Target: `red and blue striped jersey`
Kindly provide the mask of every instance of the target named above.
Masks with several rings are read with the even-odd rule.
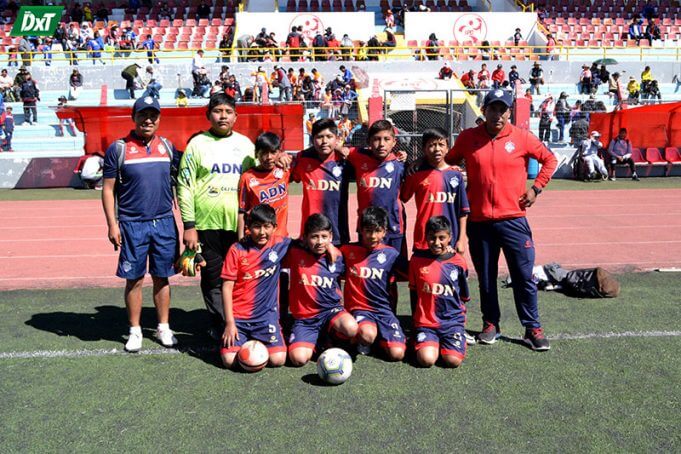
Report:
[[[462,174],[451,166],[441,170],[436,169],[424,162],[416,172],[406,177],[400,196],[402,201],[406,203],[411,197],[415,196],[417,212],[414,230],[414,241],[413,248],[423,250],[428,249],[425,227],[428,220],[434,216],[446,216],[452,224],[452,241],[453,245],[459,238],[459,218],[467,215],[470,210]]]
[[[394,277],[394,266],[399,258],[399,252],[392,247],[382,244],[374,249],[369,249],[357,243],[346,245],[340,247],[346,265],[344,295],[345,308],[350,311],[361,310],[376,312],[392,312],[389,299],[389,286]]]
[[[317,152],[311,147],[298,153],[292,167],[292,180],[303,184],[303,197],[301,231],[302,238],[304,221],[312,214],[317,213],[323,214],[331,220],[333,227],[333,243],[337,245],[349,242],[348,215],[348,164],[339,153],[333,152],[324,162],[320,159]]]
[[[277,218],[277,227],[274,233],[279,236],[288,237],[287,225],[288,215],[288,192],[290,172],[277,167],[271,170],[259,170],[256,168],[252,168],[243,173],[240,179],[238,188],[239,198],[239,211],[244,214],[248,212],[255,206],[259,204],[267,204],[276,210]]]
[[[289,306],[294,319],[306,319],[311,318],[326,310],[342,307],[341,299],[342,295],[339,283],[339,277],[344,273],[345,269],[343,258],[340,254],[335,263],[329,263],[326,255],[318,256],[305,249],[294,245],[290,249],[282,266],[290,268],[290,301]]]
[[[438,327],[454,324],[465,324],[466,307],[464,303],[470,299],[467,281],[467,267],[465,259],[460,254],[449,254],[442,256],[434,256],[428,251],[414,253],[411,259],[409,269],[409,288],[417,292],[418,302],[413,317],[414,327],[440,328]]]
[[[392,152],[381,161],[373,156],[369,148],[352,148],[347,158],[348,162],[352,165],[356,177],[358,205],[358,217],[369,205],[384,208],[388,214],[388,225],[387,234],[400,235],[405,233],[405,216],[404,207],[399,198],[401,186],[404,178],[405,170],[404,163],[397,160],[396,156]]]
[[[235,282],[233,292],[233,314],[235,319],[244,320],[261,320],[273,311],[278,310],[279,280],[281,265],[291,243],[291,238],[272,236],[266,246],[259,248],[248,236],[243,240],[232,245],[226,255],[221,274],[222,279]]]

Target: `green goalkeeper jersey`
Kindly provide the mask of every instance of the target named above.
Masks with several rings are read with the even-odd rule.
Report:
[[[194,227],[198,230],[226,230],[237,231],[238,205],[238,186],[240,177],[243,172],[255,165],[254,146],[249,138],[234,131],[229,137],[219,137],[207,132],[202,132],[191,139],[182,157],[179,169],[177,190],[181,215],[185,228]]]

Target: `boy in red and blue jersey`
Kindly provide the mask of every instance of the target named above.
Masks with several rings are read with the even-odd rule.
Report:
[[[415,252],[411,260],[409,270],[409,280],[410,290],[416,295],[417,303],[413,316],[416,357],[419,365],[430,368],[441,355],[445,367],[457,367],[461,365],[466,355],[466,339],[465,334],[466,308],[464,304],[470,299],[467,281],[467,264],[460,254],[448,252],[452,236],[451,222],[444,216],[437,216],[429,219],[426,224],[426,240],[428,244],[428,250]]]
[[[404,357],[406,346],[404,333],[392,308],[390,290],[401,255],[397,250],[383,243],[388,224],[388,213],[381,207],[367,207],[360,216],[360,242],[341,246],[346,268],[345,277],[346,281],[344,290],[345,308],[352,313],[358,324],[357,349],[360,354],[368,354],[372,345],[378,339],[389,361],[401,361]]]
[[[268,364],[272,367],[282,366],[286,360],[286,347],[279,321],[278,291],[281,263],[291,244],[291,238],[274,235],[277,220],[275,209],[262,203],[252,208],[247,218],[247,224],[249,235],[231,246],[226,255],[221,275],[223,280],[222,295],[226,324],[222,340],[221,358],[226,367],[231,368],[234,364],[237,353],[245,342],[252,339],[258,340],[267,346],[270,355]]]
[[[383,241],[388,245],[407,256],[406,245],[404,238],[406,223],[406,217],[403,203],[399,200],[400,191],[405,174],[405,168],[404,164],[393,151],[397,142],[392,124],[386,120],[378,120],[371,125],[368,131],[368,148],[351,148],[347,157],[348,162],[352,165],[357,184],[358,214],[358,219],[367,207],[371,206],[383,208],[387,212],[388,222]]]
[[[332,221],[322,214],[316,213],[308,217],[304,224],[303,237],[303,247],[292,246],[283,265],[291,268],[290,307],[294,320],[289,341],[289,357],[293,366],[302,366],[310,360],[313,354],[321,333],[325,330],[329,332],[333,331],[341,337],[351,339],[355,337],[358,327],[356,321],[343,307],[339,278],[345,271],[343,257],[333,245]]]
[[[292,180],[303,184],[302,219],[308,219],[311,214],[318,213],[323,214],[331,220],[334,246],[349,242],[348,216],[348,188],[349,184],[348,165],[342,154],[337,150],[338,142],[338,130],[335,122],[331,119],[323,119],[315,122],[312,127],[312,138],[313,146],[298,153],[294,161],[292,171]],[[303,233],[301,228],[301,238]]]
[[[454,167],[448,165],[444,160],[448,150],[447,135],[444,131],[438,128],[432,128],[423,132],[422,143],[424,157],[423,161],[414,173],[406,177],[400,196],[401,200],[406,203],[411,197],[415,197],[418,216],[415,222],[413,251],[424,251],[429,248],[426,236],[426,224],[429,219],[435,216],[444,216],[449,220],[452,227],[451,237],[453,241],[452,246],[458,254],[463,254],[467,243],[466,226],[466,217],[470,210],[462,174]]]

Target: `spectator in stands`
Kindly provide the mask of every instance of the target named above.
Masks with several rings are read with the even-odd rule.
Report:
[[[629,81],[627,87],[628,95],[628,99],[627,103],[631,105],[635,105],[639,103],[640,90],[640,86],[638,82],[634,76],[630,76]]]
[[[571,143],[574,147],[579,148],[582,144],[582,142],[588,138],[588,131],[589,127],[588,114],[582,112],[576,111],[569,132]]]
[[[74,120],[71,118],[59,119],[59,120],[59,130],[58,135],[64,137],[67,130],[68,130],[71,136],[76,136],[75,125]],[[68,101],[67,97],[62,95],[58,99],[58,103],[57,108],[68,107]],[[83,176],[81,171],[81,173],[81,179]]]
[[[395,28],[395,17],[393,13],[389,8],[385,13],[384,16],[386,27],[392,30]]]
[[[353,108],[354,108],[358,95],[352,88],[350,84],[345,85],[344,89],[341,95],[342,105],[341,103],[340,111],[341,115],[351,116],[355,117]]]
[[[194,56],[192,60],[192,67],[191,65],[192,74],[195,79],[202,75],[207,75],[207,71],[203,57],[205,52],[201,49],[199,49]]]
[[[641,11],[641,16],[645,18],[650,21],[654,16],[655,14],[655,10],[654,5],[650,3],[652,2],[650,0],[646,0],[644,5]]]
[[[152,98],[159,99],[160,97],[160,89],[162,89],[162,85],[158,77],[154,72],[154,68],[151,66],[147,66],[145,72],[144,76],[142,78],[144,87],[147,87],[142,97],[152,96]]]
[[[645,91],[647,87],[654,79],[651,68],[650,66],[645,66],[645,67],[641,74],[641,89]]]
[[[464,87],[468,89],[475,89],[476,87],[475,75],[476,75],[474,70],[470,69],[467,73],[463,74],[460,80]]]
[[[679,74],[675,74],[672,78],[672,83],[676,85],[675,86],[674,93],[676,94],[679,90],[681,87],[681,73],[677,73]]]
[[[197,19],[209,19],[210,17],[211,12],[211,8],[207,1],[206,0],[202,0],[200,4],[197,9]]]
[[[657,100],[661,102],[661,92],[657,80],[652,80],[646,85],[645,90],[642,86],[641,91],[641,98],[647,100]]]
[[[586,113],[594,112],[596,109],[596,103],[595,96],[593,95],[589,95],[589,97],[583,103],[581,108],[582,112],[588,112]]]
[[[607,150],[607,159],[609,174],[609,178],[612,182],[616,180],[615,169],[617,165],[628,165],[632,175],[632,180],[639,181],[635,168],[635,164],[632,158],[632,145],[630,141],[627,137],[627,129],[622,127],[619,131],[618,136],[612,139]]]
[[[269,93],[269,84],[266,73],[261,66],[258,66],[256,72],[252,73],[253,81],[253,101],[262,103],[267,102]]]
[[[580,157],[582,158],[588,169],[588,179],[591,180],[599,179],[606,180],[608,173],[603,161],[598,154],[603,147],[603,145],[600,141],[600,133],[597,131],[593,131],[587,139],[583,140],[579,148]],[[600,179],[596,171],[596,169],[600,175]]]
[[[122,52],[121,51],[121,55],[126,58],[130,56],[131,52],[135,47],[137,36],[133,31],[132,27],[127,27],[122,33],[121,37],[119,41],[119,48]]]
[[[2,127],[5,138],[2,144],[3,151],[12,152],[12,138],[15,125],[14,119],[11,106],[7,106],[3,115],[4,119],[2,123]]]
[[[587,95],[591,94],[591,90],[592,74],[589,66],[585,64],[586,65],[582,65],[582,69],[579,76],[578,91],[581,94],[587,94]]]
[[[601,65],[599,72],[599,78],[602,84],[609,84],[610,80],[610,74],[607,70],[607,69],[605,65]]]
[[[342,81],[344,85],[350,84],[354,77],[350,69],[349,69],[344,65],[339,66],[339,71],[342,76]]]
[[[601,82],[600,78],[600,74],[597,63],[593,63],[590,68],[589,67],[592,76],[591,85],[591,93],[593,94],[597,94],[598,92],[598,87],[600,86]]]
[[[85,2],[83,8],[83,20],[87,22],[92,22],[94,18],[92,7],[90,3],[89,2]]]
[[[450,66],[449,62],[444,62],[443,66],[440,69],[438,75],[438,79],[447,80],[451,79],[453,75],[453,71],[451,67]]]
[[[518,46],[521,40],[522,42],[523,38],[520,28],[516,28],[514,33],[513,36],[513,41],[515,46]]]
[[[609,94],[613,95],[613,103],[616,107],[621,105],[624,100],[624,88],[620,80],[620,74],[617,72],[613,73],[608,86],[609,90]]]
[[[30,125],[38,123],[37,112],[37,103],[40,99],[40,93],[36,83],[32,78],[30,72],[26,72],[24,83],[21,85],[20,94],[23,103],[24,119],[24,123],[28,123]]]
[[[70,16],[72,22],[81,23],[83,20],[83,11],[80,4],[76,2],[71,10],[70,15]]]
[[[184,90],[180,90],[177,92],[176,105],[178,107],[188,107],[189,101],[186,94]]]
[[[439,56],[439,42],[437,38],[435,33],[431,33],[425,45],[425,51],[427,60],[438,60]]]
[[[130,99],[135,99],[135,86],[137,82],[141,86],[142,84],[138,70],[138,69],[142,67],[138,62],[135,62],[125,67],[121,73],[121,77],[126,81],[126,86],[125,88],[128,92],[130,96]]]
[[[66,23],[60,23],[55,30],[53,37],[54,42],[60,44],[62,50],[67,50],[66,41]]]
[[[486,89],[490,88],[491,80],[491,76],[489,71],[487,68],[487,64],[481,63],[481,69],[477,75],[477,88],[482,89]]]
[[[212,96],[217,93],[224,92],[221,81],[219,80],[215,80],[209,91],[209,95]]]
[[[540,23],[544,24],[545,21],[548,17],[548,13],[544,7],[538,7],[536,11],[537,13],[537,17]]]
[[[351,60],[354,47],[354,42],[350,39],[348,34],[344,34],[342,38],[340,43],[342,55],[342,60]]]
[[[15,76],[13,83],[13,88],[15,95],[14,97],[17,101],[21,99],[20,93],[21,87],[25,80],[26,80],[26,76],[28,72],[25,66],[21,66],[18,72]]]
[[[379,61],[379,56],[382,51],[380,48],[382,47],[382,43],[378,39],[376,35],[372,35],[366,45],[367,49],[367,60],[372,61]]]
[[[279,101],[293,101],[292,90],[292,85],[290,80],[286,72],[283,67],[279,65],[275,65],[274,69],[276,75],[274,87],[275,86],[279,88]]]
[[[52,38],[43,38],[40,42],[39,46],[36,50],[41,52],[43,56],[43,60],[46,66],[51,66],[52,58]]]
[[[194,79],[194,83],[192,93],[192,97],[204,98],[209,96],[212,85],[207,73],[198,73],[197,77]]]
[[[521,79],[518,70],[517,72],[517,67],[515,64],[511,66],[511,69],[508,75],[509,86],[510,85],[514,89],[516,85],[516,81],[518,81]]]
[[[98,59],[104,66],[106,64],[102,58],[102,51],[104,48],[104,44],[102,38],[97,34],[96,38],[92,39],[86,39],[85,46],[94,65],[95,65]]]
[[[345,85],[346,85],[343,81],[343,79],[342,74],[337,74],[335,78],[328,83],[326,87],[327,88],[331,89],[332,93],[336,91],[337,90],[342,91]]]
[[[629,26],[628,31],[629,39],[635,40],[638,45],[640,40],[644,38],[643,31],[640,18],[638,16],[634,16]]]
[[[74,68],[71,75],[69,77],[69,88],[68,99],[73,100],[77,100],[82,90],[83,82],[83,75],[79,72],[77,68]]]
[[[88,39],[93,39],[94,37],[94,32],[87,22],[84,22],[81,26],[79,31],[80,37],[80,42],[85,44]]]
[[[495,49],[490,45],[489,41],[485,40],[481,42],[481,46],[480,51],[482,60],[487,61],[496,59]]]
[[[148,61],[151,64],[155,63],[160,64],[160,61],[156,54],[155,50],[159,49],[159,43],[155,42],[151,34],[147,34],[145,40],[141,44],[141,48],[146,50],[146,53]]]
[[[545,58],[548,60],[557,60],[556,51],[555,53],[556,44],[557,44],[555,39],[551,33],[548,33],[546,36],[547,41],[546,48],[546,54]]]
[[[540,95],[540,90],[539,86],[544,84],[543,71],[540,62],[535,62],[530,72],[529,83],[530,81],[530,89],[532,94]]]
[[[551,125],[553,120],[553,116],[555,108],[555,103],[552,94],[548,93],[546,97],[539,107],[539,131],[538,136],[541,141],[548,143],[551,139]]]
[[[285,44],[289,52],[289,55],[292,61],[296,61],[300,56],[301,52],[300,51],[302,36],[298,31],[297,27],[293,26],[290,33],[287,36]]]
[[[12,89],[13,85],[13,80],[8,74],[8,70],[3,68],[0,72],[0,93],[4,101],[9,102],[15,102],[14,93]]]
[[[659,26],[654,18],[650,18],[646,27],[645,32],[645,36],[649,41],[651,45],[654,40],[661,40],[661,32]]]
[[[327,45],[326,40],[319,30],[313,39],[312,44],[313,50],[314,48],[313,59],[315,61],[326,61],[326,53],[325,49]]]
[[[243,34],[245,35],[240,35],[237,39],[237,47],[239,56],[237,61],[242,62],[249,61],[249,54],[251,46],[254,45],[254,36],[247,34]]]
[[[218,58],[218,62],[228,62],[230,58],[231,54],[231,43],[230,39],[229,34],[225,33],[222,37],[221,41],[219,42],[218,47],[220,54]]]
[[[22,64],[25,66],[31,66],[32,60],[32,54],[33,48],[27,36],[22,36],[18,45],[18,50],[21,56]]]
[[[109,25],[108,24],[108,20],[109,12],[107,8],[104,3],[102,3],[95,13],[95,19],[98,21],[104,22],[105,26]]]
[[[335,118],[335,111],[333,103],[333,92],[328,86],[324,92],[322,99],[320,113],[320,119],[331,118]]]
[[[572,122],[578,120],[581,114],[581,104],[582,104],[581,100],[577,100],[573,106],[572,107],[570,111],[569,121]]]
[[[554,110],[557,123],[558,133],[559,133],[558,142],[564,142],[564,130],[566,125],[570,120],[570,112],[571,108],[567,100],[568,96],[566,92],[561,92],[558,101],[556,102]]]
[[[67,53],[69,57],[70,65],[78,65],[77,55],[76,52],[80,45],[80,35],[78,31],[73,23],[71,23],[68,30],[66,34],[66,48],[64,49]]]
[[[492,83],[492,87],[495,89],[500,89],[505,79],[505,73],[501,64],[498,64],[496,68],[492,73],[491,77]]]
[[[386,39],[383,43],[383,47],[389,48],[393,48],[397,46],[397,41],[395,36],[393,32],[389,29],[385,29],[384,31],[386,35]],[[387,49],[383,51],[386,52],[390,52]]]
[[[340,41],[332,34],[327,41],[327,59],[330,61],[334,61],[338,60],[342,58],[340,48]]]
[[[231,96],[238,102],[242,100],[242,94],[241,90],[240,85],[235,76],[236,75],[230,75],[228,81],[223,85],[225,93]]]

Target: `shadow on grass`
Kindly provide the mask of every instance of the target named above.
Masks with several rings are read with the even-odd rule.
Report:
[[[307,374],[303,376],[302,375],[301,380],[307,384],[315,386],[324,387],[338,386],[336,385],[332,385],[324,381],[316,374]]]
[[[110,341],[124,343],[128,333],[127,314],[125,308],[117,306],[105,305],[95,307],[95,312],[91,313],[61,312],[51,312],[34,314],[25,324],[39,330],[53,333],[59,336],[72,336],[86,342]],[[170,314],[171,326],[178,340],[178,350],[217,367],[222,367],[216,343],[207,333],[206,328],[211,325],[207,310],[199,309],[188,311],[176,308],[170,308]],[[143,307],[141,315],[141,322],[145,339],[155,340],[154,335],[157,323],[156,312],[153,307]]]

